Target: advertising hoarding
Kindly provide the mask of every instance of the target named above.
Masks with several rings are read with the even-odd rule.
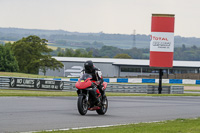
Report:
[[[150,67],[156,67],[163,68],[161,67],[168,68],[173,67],[173,61],[174,43],[174,15],[168,14],[152,14],[151,33],[150,52]]]

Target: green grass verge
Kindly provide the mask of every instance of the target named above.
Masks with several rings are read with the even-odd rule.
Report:
[[[160,122],[146,123],[132,124],[119,126],[115,126],[102,128],[93,128],[87,129],[73,130],[71,129],[67,131],[53,131],[50,133],[199,133],[200,131],[200,118],[196,118],[198,119],[180,119],[164,121]],[[40,133],[47,133],[44,131],[42,132],[37,132]]]
[[[53,91],[36,90],[16,90],[4,89],[0,89],[0,96],[28,96],[26,97],[31,96],[47,96],[51,97],[58,96],[77,96],[76,91],[55,91],[51,90]],[[118,93],[106,92],[106,95],[109,96],[200,96],[200,94],[196,93],[197,94],[193,93],[179,94],[143,94],[127,93]]]
[[[76,92],[70,91],[65,92],[67,91],[44,91],[40,90],[42,91],[38,90],[16,90],[0,89],[0,96],[28,96],[26,97],[31,96],[53,96],[51,97],[56,96],[77,96]]]
[[[0,76],[16,77],[33,78],[66,78],[64,77],[60,77],[50,76],[46,76],[34,74],[19,73],[7,72],[0,72]]]

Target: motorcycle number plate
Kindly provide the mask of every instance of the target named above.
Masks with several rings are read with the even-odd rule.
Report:
[[[84,82],[84,80],[81,80],[81,82]]]

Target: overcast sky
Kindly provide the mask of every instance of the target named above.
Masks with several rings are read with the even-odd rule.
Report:
[[[110,33],[129,34],[133,34],[133,30],[135,29],[137,34],[150,34],[151,30],[151,17],[152,13],[175,14],[175,35],[179,35],[185,37],[200,37],[200,0],[0,0],[0,27],[15,27],[20,28],[43,29],[60,29],[69,31],[88,32],[99,32]]]

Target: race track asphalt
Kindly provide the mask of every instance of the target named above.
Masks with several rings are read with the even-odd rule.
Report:
[[[13,132],[21,132],[36,131],[58,129],[93,126],[108,125],[122,124],[131,123],[146,122],[168,120],[179,118],[191,118],[200,117],[200,97],[153,97],[108,97],[109,102],[109,106],[108,111],[105,115],[97,115],[96,111],[88,111],[87,115],[83,116],[79,115],[77,108],[77,97],[0,97],[0,133]]]

